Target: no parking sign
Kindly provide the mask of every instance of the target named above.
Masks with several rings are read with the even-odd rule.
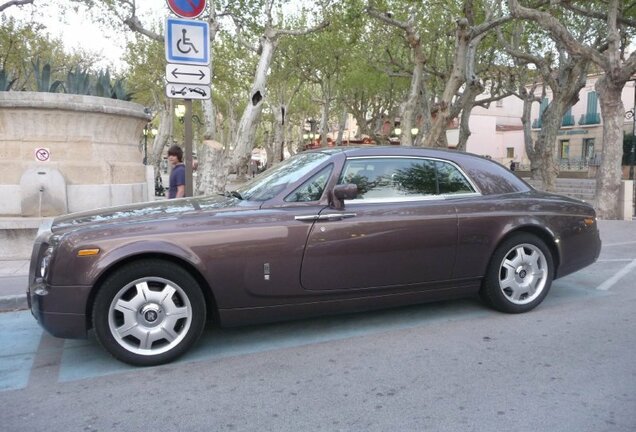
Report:
[[[206,6],[206,0],[167,0],[168,5],[172,12],[178,16],[184,18],[196,18],[205,10]]]

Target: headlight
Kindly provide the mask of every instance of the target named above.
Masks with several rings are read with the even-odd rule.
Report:
[[[49,246],[43,255],[40,262],[40,277],[45,278],[46,278],[51,258],[54,250],[52,246]]]

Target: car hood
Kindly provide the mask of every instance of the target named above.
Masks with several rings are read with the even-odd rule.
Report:
[[[237,198],[219,195],[213,196],[156,201],[94,210],[69,214],[55,218],[52,222],[51,229],[52,233],[60,233],[74,230],[81,228],[112,223],[137,223],[147,221],[156,221],[162,219],[171,219],[190,214],[197,214],[203,212],[210,212],[214,213],[224,211],[244,209],[252,210],[259,207],[261,203],[244,201]]]

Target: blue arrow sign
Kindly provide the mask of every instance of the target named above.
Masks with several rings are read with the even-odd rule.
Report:
[[[171,63],[181,63],[203,65],[207,65],[210,63],[209,42],[209,26],[207,22],[203,21],[188,20],[169,17],[166,19],[165,38],[165,46],[166,60]]]

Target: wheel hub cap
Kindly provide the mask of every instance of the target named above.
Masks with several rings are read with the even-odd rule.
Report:
[[[521,267],[518,270],[517,268],[517,273],[519,277],[519,278],[523,279],[527,276],[527,272],[525,268]]]
[[[139,313],[142,319],[142,323],[147,326],[151,327],[156,325],[160,323],[162,319],[162,311],[159,305],[152,303],[150,303],[145,305],[140,309]]]

